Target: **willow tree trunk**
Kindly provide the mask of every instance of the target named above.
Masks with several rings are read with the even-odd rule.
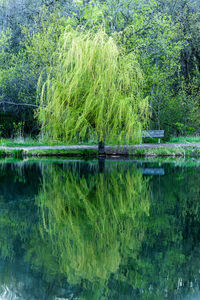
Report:
[[[98,143],[98,151],[99,155],[104,155],[105,153],[105,143],[101,141]]]
[[[99,173],[103,173],[105,169],[105,158],[100,158],[98,159]]]

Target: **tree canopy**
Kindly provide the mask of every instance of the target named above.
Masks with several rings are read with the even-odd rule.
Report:
[[[200,24],[199,1],[183,0],[131,0],[83,1],[61,0],[54,1],[42,0],[33,5],[29,0],[20,0],[16,1],[2,0],[0,4],[0,104],[1,134],[7,136],[13,134],[15,124],[24,124],[25,133],[38,134],[41,128],[34,116],[34,111],[40,103],[37,103],[37,83],[41,73],[43,82],[47,81],[47,73],[52,79],[52,58],[58,55],[57,49],[64,50],[61,42],[65,30],[70,26],[75,32],[85,32],[85,40],[92,33],[98,32],[102,23],[106,35],[116,43],[121,56],[133,56],[133,65],[138,64],[143,77],[141,99],[149,98],[151,122],[149,126],[153,129],[165,129],[166,135],[199,133],[200,127],[199,93],[200,79],[200,56],[199,45],[200,41],[199,28]],[[141,82],[137,82],[141,88]]]
[[[39,118],[41,122],[43,134],[47,134],[48,137],[57,140],[71,141],[84,140],[89,136],[95,135],[98,137],[98,141],[103,142],[104,140],[121,142],[125,139],[129,142],[136,142],[140,141],[141,133],[142,128],[147,124],[148,118],[148,100],[142,96],[142,82],[143,78],[141,69],[133,53],[126,54],[116,43],[113,38],[108,36],[105,32],[101,31],[96,32],[95,35],[91,32],[88,33],[71,30],[62,35],[59,42],[60,46],[54,59],[45,83],[39,91],[41,95],[39,114]]]

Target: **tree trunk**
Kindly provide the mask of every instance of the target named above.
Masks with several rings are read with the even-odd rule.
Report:
[[[98,143],[98,151],[99,155],[105,155],[105,143],[101,141]]]
[[[103,173],[105,169],[105,159],[103,158],[99,158],[98,163],[99,169],[99,173]]]

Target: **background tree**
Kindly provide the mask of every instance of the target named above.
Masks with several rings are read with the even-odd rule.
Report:
[[[13,134],[14,123],[25,123],[25,133],[37,134],[41,130],[33,116],[36,102],[37,81],[42,71],[44,81],[48,72],[49,63],[57,46],[58,39],[68,24],[75,28],[82,26],[88,30],[97,31],[101,23],[103,23],[107,34],[111,36],[125,48],[128,54],[134,52],[142,70],[144,79],[143,84],[143,97],[149,96],[152,108],[151,121],[151,128],[158,129],[159,127],[166,130],[167,135],[199,133],[200,129],[200,112],[199,108],[200,80],[200,52],[199,48],[200,38],[199,32],[200,22],[200,1],[182,0],[129,0],[83,1],[61,0],[54,1],[48,0],[40,0],[35,4],[28,0],[0,0],[0,7],[0,112],[1,134],[9,136]]]

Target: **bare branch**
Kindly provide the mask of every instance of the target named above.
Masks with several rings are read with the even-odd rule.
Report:
[[[27,106],[39,108],[39,105],[32,104],[26,103],[18,103],[6,101],[0,101],[0,104],[6,104],[20,106]]]

